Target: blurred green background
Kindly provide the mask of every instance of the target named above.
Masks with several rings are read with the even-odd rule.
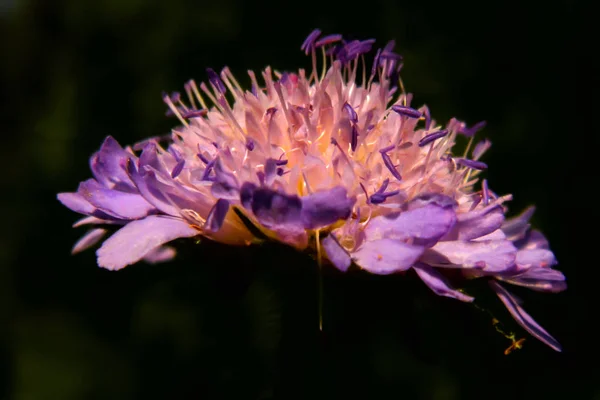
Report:
[[[597,334],[597,272],[595,227],[600,219],[597,204],[597,131],[590,97],[597,76],[585,30],[593,31],[592,14],[583,12],[581,4],[564,0],[540,6],[533,1],[514,3],[374,0],[364,3],[211,1],[71,0],[0,0],[0,113],[3,227],[0,231],[0,399],[298,399],[339,398],[456,400],[461,399],[600,399]],[[495,144],[484,159],[491,167],[486,175],[497,194],[514,193],[513,214],[533,202],[539,207],[533,222],[547,234],[570,286],[567,292],[556,295],[514,290],[526,301],[526,309],[564,345],[561,355],[528,337],[523,350],[503,356],[509,342],[494,330],[489,316],[463,303],[435,296],[413,275],[380,277],[359,273],[343,274],[328,270],[325,276],[325,329],[318,333],[316,267],[309,257],[275,246],[233,250],[209,243],[184,243],[176,262],[154,266],[139,264],[115,273],[97,268],[93,250],[71,257],[70,248],[83,231],[70,228],[77,216],[56,202],[55,193],[74,190],[79,182],[89,177],[88,159],[108,134],[125,144],[168,132],[176,121],[166,117],[160,91],[180,90],[188,78],[205,79],[205,67],[228,67],[246,83],[245,71],[270,65],[282,71],[310,65],[298,47],[314,27],[359,38],[395,39],[406,61],[402,76],[417,104],[428,103],[436,119],[444,122],[454,115],[471,123],[486,119],[489,126],[481,133]],[[510,329],[524,335],[483,284],[473,289],[484,304]]]

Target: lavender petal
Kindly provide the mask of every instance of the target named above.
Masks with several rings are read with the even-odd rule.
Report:
[[[143,219],[130,222],[105,241],[102,246],[97,252],[99,266],[112,270],[117,270],[134,263],[140,260],[153,250],[158,247],[177,238],[188,237],[192,237],[198,235],[198,231],[192,228],[185,222],[179,219],[160,216],[149,216]]]
[[[222,226],[225,220],[225,218],[229,210],[229,201],[223,199],[219,199],[210,211],[206,219],[206,222],[203,228],[211,232],[217,232]]]
[[[411,245],[399,240],[385,238],[377,240],[368,241],[361,245],[358,250],[351,255],[358,266],[372,273],[384,275],[409,269],[419,258],[423,252],[424,248],[420,246]]]
[[[514,270],[517,250],[511,242],[507,240],[490,240],[486,241],[474,242],[459,241],[439,242],[431,248],[432,252],[425,254],[423,258],[424,262],[431,265],[466,268],[476,269],[490,273],[500,273]],[[442,262],[443,259],[446,263]]]
[[[71,251],[72,254],[76,254],[87,249],[88,249],[98,243],[104,236],[107,232],[107,230],[102,228],[94,228],[89,231],[76,242]]]
[[[140,194],[128,193],[110,189],[106,189],[102,187],[94,180],[90,179],[81,183],[78,192],[92,204],[96,208],[114,217],[121,219],[136,219],[143,218],[155,210],[154,206],[145,200]]]
[[[350,255],[346,251],[338,242],[334,235],[331,234],[322,240],[322,245],[328,258],[332,263],[335,267],[344,272],[346,272],[350,266],[352,262]]]
[[[352,212],[352,208],[357,198],[347,196],[347,192],[344,187],[338,186],[331,189],[314,193],[302,198],[302,206],[301,215],[304,227],[307,229],[315,229],[333,224],[339,220],[348,218]]]
[[[465,302],[472,302],[474,298],[452,288],[451,287],[443,275],[430,266],[422,263],[417,263],[412,267],[421,279],[435,294],[456,299]]]
[[[536,322],[518,303],[518,302],[514,296],[497,282],[491,281],[490,285],[494,291],[506,307],[516,321],[527,331],[532,335],[556,351],[561,352],[561,347],[557,340],[555,339]]]
[[[143,257],[143,261],[144,261],[150,264],[155,264],[164,262],[172,260],[176,255],[176,251],[173,247],[169,246],[159,246],[148,253]]]

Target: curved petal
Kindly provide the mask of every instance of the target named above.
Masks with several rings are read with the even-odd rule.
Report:
[[[398,240],[385,238],[366,242],[355,252],[351,256],[357,264],[362,268],[370,272],[383,275],[406,270],[410,268],[417,260],[423,252],[424,248],[420,246],[411,245]]]
[[[492,241],[471,242],[457,241],[443,242],[439,242],[423,257],[423,261],[431,265],[441,266],[469,268],[475,268],[485,272],[490,272],[494,273],[503,272],[514,268],[517,250],[511,242],[506,240],[490,240]]]
[[[559,352],[562,350],[560,344],[547,332],[538,324],[533,319],[518,303],[512,294],[498,283],[491,280],[490,285],[494,291],[506,307],[516,321],[526,330],[532,335],[555,350]]]
[[[526,209],[519,215],[514,217],[507,220],[503,223],[501,228],[504,232],[509,240],[515,241],[522,238],[526,233],[530,226],[529,221],[535,211],[535,206],[531,206]]]
[[[322,245],[328,258],[332,263],[335,267],[344,272],[348,270],[352,262],[350,255],[346,251],[339,243],[335,237],[331,234],[322,240]]]
[[[526,249],[524,250],[520,250],[517,252],[516,259],[517,266],[521,269],[527,269],[533,267],[550,267],[557,264],[555,257],[552,251],[544,249]]]
[[[496,204],[458,215],[456,224],[452,230],[443,240],[463,240],[467,241],[487,235],[499,229],[504,221],[504,213],[502,207]]]
[[[303,224],[306,229],[315,229],[330,225],[341,219],[347,219],[351,214],[353,206],[357,198],[347,196],[347,190],[339,185],[329,190],[320,191],[304,197],[302,197],[302,209],[301,213]]]
[[[474,298],[452,288],[446,280],[444,276],[430,266],[422,263],[417,263],[413,268],[421,279],[432,291],[438,295],[453,298],[465,302],[472,302]]]
[[[116,140],[109,135],[104,141],[99,151],[93,155],[90,161],[90,167],[95,178],[106,188],[115,188],[120,190],[131,191],[135,189],[133,183],[127,174],[124,167],[127,160],[136,158],[134,155],[124,150]]]
[[[91,215],[96,209],[79,193],[66,192],[64,193],[59,193],[56,198],[65,206],[73,211],[83,214],[87,215]]]
[[[160,246],[147,253],[143,258],[144,261],[148,263],[153,264],[169,261],[176,256],[176,251],[173,247],[169,246]]]
[[[140,260],[160,245],[181,237],[192,237],[198,235],[198,231],[192,228],[185,222],[181,220],[162,216],[149,216],[143,219],[132,221],[119,230],[103,243],[102,247],[97,252],[98,260],[98,264],[102,267],[112,270],[117,270],[134,263]]]
[[[96,228],[89,231],[76,242],[71,251],[72,254],[76,254],[89,248],[93,246],[99,242],[102,238],[106,234],[107,230],[102,228]]]
[[[555,269],[534,266],[523,273],[513,276],[497,276],[495,278],[514,285],[526,287],[532,290],[543,292],[557,293],[565,290],[567,286],[565,281],[565,277],[563,273]]]
[[[435,204],[429,204],[423,207],[389,215],[376,217],[371,220],[364,231],[367,240],[371,240],[385,238],[401,240],[413,239],[415,244],[427,247],[431,246],[447,233],[449,229],[453,226],[456,220],[455,213],[452,208],[439,206]]]
[[[149,203],[138,193],[133,193],[104,188],[99,186],[95,182],[85,181],[80,185],[79,192],[89,203],[108,214],[121,219],[137,219],[145,217],[150,213],[155,210],[154,206]]]

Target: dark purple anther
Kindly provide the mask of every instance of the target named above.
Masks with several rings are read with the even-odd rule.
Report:
[[[425,107],[424,113],[425,119],[425,129],[428,130],[430,129],[431,123],[431,118],[430,113],[428,107]]]
[[[318,48],[321,47],[338,42],[342,40],[342,35],[340,34],[332,34],[324,37],[318,40],[314,43],[314,48]]]
[[[206,165],[206,167],[202,177],[202,180],[210,180],[209,177],[209,176],[215,165],[217,160],[217,158],[216,158],[212,160]]]
[[[178,103],[180,101],[181,97],[179,92],[172,92],[170,98],[173,103]]]
[[[381,49],[378,49],[373,60],[371,71],[371,76],[373,76],[375,75],[380,62]]]
[[[471,126],[473,127],[467,128],[465,127],[459,130],[459,134],[460,133],[468,137],[470,137],[474,136],[476,132],[482,129],[486,126],[486,121],[481,121]]]
[[[206,165],[210,163],[210,161],[204,156],[200,153],[197,153],[197,157]]]
[[[486,207],[489,203],[489,199],[490,200],[488,184],[486,179],[484,179],[482,183],[482,191],[483,203]]]
[[[356,151],[358,139],[358,132],[357,128],[355,124],[352,124],[351,135],[351,147],[352,151]]]
[[[399,62],[403,60],[403,57],[400,55],[391,51],[389,51],[385,50],[381,52],[380,57],[381,59],[388,60],[393,60],[397,62]]]
[[[267,115],[270,116],[274,115],[277,111],[277,108],[275,107],[271,107],[269,108],[265,111],[266,116]]]
[[[411,118],[420,118],[422,115],[422,113],[415,109],[407,106],[399,105],[393,105],[392,108],[393,111],[403,116],[405,116]]]
[[[400,174],[395,167],[392,162],[391,159],[387,153],[388,151],[392,150],[395,146],[392,145],[380,150],[380,151],[384,164],[395,178],[398,180],[402,180],[402,178]]]
[[[440,130],[429,134],[422,138],[418,143],[419,147],[422,147],[438,139],[447,135],[448,134],[448,130]]]
[[[247,150],[252,151],[253,151],[255,147],[255,143],[252,138],[247,138],[245,147],[246,145]]]
[[[396,195],[400,193],[399,189],[391,192],[383,193],[375,193],[369,197],[371,204],[380,204],[385,202],[388,197],[391,197]]]
[[[273,160],[275,161],[275,165],[278,166],[283,166],[288,164],[288,160],[282,159],[278,159],[280,160]]]
[[[219,76],[213,69],[209,68],[206,69],[209,80],[214,87],[222,94],[226,93],[227,89],[225,85]]]
[[[472,160],[461,158],[457,159],[458,164],[472,169],[481,170],[487,169],[487,164],[484,163],[479,161]]]
[[[178,176],[179,176],[183,169],[185,164],[185,160],[184,159],[180,159],[177,163],[175,167],[173,169],[171,173],[171,177],[174,179]]]
[[[315,29],[309,34],[301,46],[301,50],[305,52],[306,55],[310,54],[309,53],[314,47],[315,42],[319,36],[320,36],[321,32],[319,29]]]
[[[363,54],[370,52],[374,43],[375,43],[375,39],[367,39],[369,40],[360,41],[356,40],[349,43],[346,47],[346,56],[348,60],[353,59]]]
[[[379,150],[379,152],[383,154],[388,152],[394,149],[395,147],[395,145],[391,145],[389,146]]]
[[[213,232],[217,232],[222,226],[224,222],[226,216],[229,209],[229,201],[224,199],[219,199],[210,211],[207,217],[206,222],[203,228],[208,231]]]
[[[193,118],[203,117],[203,116],[207,115],[207,110],[201,109],[203,110],[191,110],[184,112],[182,112],[182,117],[186,119]]]
[[[284,169],[280,167],[279,166],[276,170],[276,172],[278,176],[282,176],[284,173]]]
[[[343,106],[343,108],[347,113],[350,121],[354,124],[358,123],[358,116],[356,112],[351,105],[347,102],[345,102]]]

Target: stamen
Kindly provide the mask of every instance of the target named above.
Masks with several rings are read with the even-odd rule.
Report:
[[[347,113],[350,121],[354,124],[358,123],[358,116],[356,112],[352,106],[347,102],[345,102],[342,107]]]
[[[225,94],[227,90],[227,88],[219,76],[213,69],[207,67],[206,71],[210,82],[221,94]]]
[[[483,203],[486,207],[488,205],[490,200],[490,195],[487,181],[485,178],[482,182],[482,189]]]
[[[458,164],[466,167],[469,168],[477,170],[482,170],[487,169],[487,164],[484,163],[479,161],[471,160],[463,158],[459,158],[457,161]]]
[[[418,143],[419,147],[423,147],[432,142],[447,135],[448,134],[448,130],[443,129],[445,130],[440,130],[429,134],[422,138]]]
[[[187,83],[196,97],[200,104],[203,109],[208,109],[208,108],[203,98],[200,93],[196,84],[195,81],[191,80]]]
[[[168,94],[164,94],[163,96],[163,100],[168,106],[173,113],[181,121],[184,126],[189,127],[188,123],[185,120],[182,116],[177,108],[173,103],[169,95]]]
[[[173,169],[171,173],[171,177],[174,179],[178,176],[179,176],[183,169],[185,164],[185,159],[180,159],[177,163],[175,167]]]
[[[416,119],[421,117],[422,113],[415,109],[407,106],[399,105],[393,105],[392,108],[393,111],[403,116]]]
[[[215,165],[217,160],[217,158],[216,158],[212,160],[211,160],[206,166],[201,180],[205,181],[210,180],[209,177],[209,176]]]
[[[392,161],[390,157],[387,153],[388,151],[392,150],[395,146],[392,145],[385,148],[379,151],[382,157],[384,164],[395,178],[398,180],[402,180],[402,178],[400,174],[397,170]]]
[[[315,29],[309,34],[301,46],[301,50],[305,52],[305,55],[308,55],[310,51],[312,51],[314,47],[315,42],[319,36],[320,36],[321,32],[319,29]]]

